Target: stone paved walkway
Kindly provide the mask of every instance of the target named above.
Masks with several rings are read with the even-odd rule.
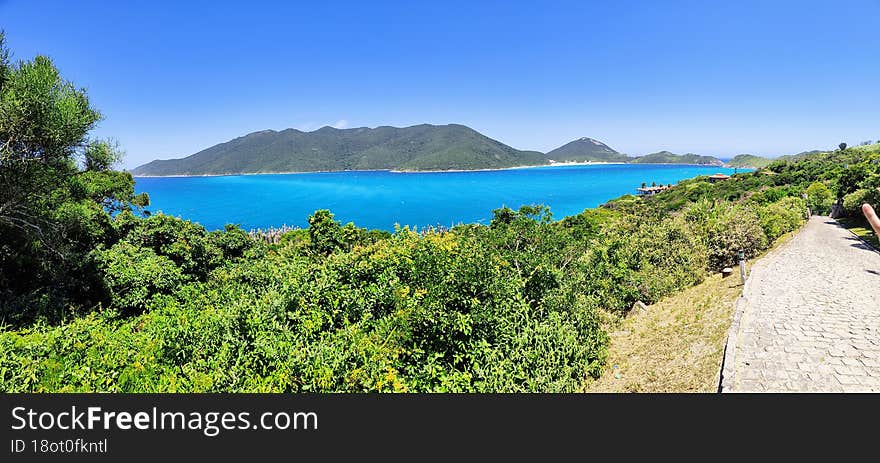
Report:
[[[814,216],[799,234],[754,265],[744,291],[744,305],[738,329],[731,334],[731,342],[735,342],[730,365],[724,370],[733,372],[722,379],[722,392],[796,391],[822,392],[880,391],[880,255],[865,245],[831,218]]]

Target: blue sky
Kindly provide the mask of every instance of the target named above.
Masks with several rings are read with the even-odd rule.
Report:
[[[28,59],[39,53],[52,57],[66,78],[87,89],[94,103],[106,116],[94,135],[116,138],[128,154],[124,165],[130,168],[153,159],[181,157],[252,131],[293,127],[309,131],[328,124],[343,127],[461,123],[517,148],[547,151],[583,135],[597,139],[634,156],[664,149],[726,157],[743,152],[772,156],[880,138],[880,0],[824,1],[639,1],[245,2],[70,2],[0,0],[0,21],[16,58]]]

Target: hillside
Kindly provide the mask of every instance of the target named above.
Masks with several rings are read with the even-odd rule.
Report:
[[[462,125],[435,125],[423,124],[404,128],[389,127],[340,129],[325,127],[309,133],[290,128],[282,131],[267,130],[253,133],[222,143],[181,159],[157,160],[135,168],[132,174],[147,176],[295,172],[392,169],[418,171],[459,169],[466,170],[547,164],[548,160],[541,152],[521,151],[489,138],[472,129]]]
[[[828,151],[814,150],[801,152],[796,154],[779,156],[774,158],[767,158],[759,156],[747,154],[741,154],[736,156],[726,164],[732,167],[762,168],[775,161],[796,161],[828,155]]]
[[[756,168],[761,168],[766,166],[773,162],[773,159],[747,154],[739,154],[726,163],[731,167]]]
[[[360,170],[385,170],[420,171],[494,169],[530,165],[546,165],[552,160],[557,162],[582,161],[679,164],[724,165],[718,158],[693,154],[680,155],[665,151],[634,158],[618,152],[600,141],[585,137],[570,142],[545,154],[535,151],[521,151],[485,136],[470,128],[459,124],[439,125],[423,124],[404,128],[390,127],[338,129],[327,126],[309,133],[295,129],[258,131],[208,148],[184,158],[152,161],[131,170],[137,176],[209,175]]]
[[[795,159],[793,160],[804,159],[817,156],[818,155],[823,155],[829,151],[826,150],[810,150],[791,155],[782,156],[781,158],[786,159]]]
[[[668,151],[662,151],[650,154],[634,158],[629,161],[632,163],[657,164],[688,164],[711,165],[717,165],[719,166],[725,164],[720,159],[710,156],[704,156],[691,153],[680,155],[672,153]]]
[[[584,137],[573,141],[551,151],[546,156],[550,159],[558,162],[571,161],[590,161],[613,162],[628,162],[631,158],[616,151],[598,140]]]

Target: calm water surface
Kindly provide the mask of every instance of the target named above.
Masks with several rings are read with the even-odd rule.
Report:
[[[525,204],[547,204],[557,219],[592,208],[621,195],[634,192],[643,182],[672,183],[700,175],[710,175],[717,172],[732,174],[734,169],[685,165],[620,165],[557,166],[493,171],[418,173],[397,173],[376,171],[200,177],[136,178],[136,191],[146,191],[151,199],[150,212],[161,212],[198,222],[210,230],[222,228],[226,223],[236,223],[246,229],[291,226],[307,226],[307,217],[316,209],[330,209],[342,223],[351,221],[362,227],[393,230],[395,224],[421,227],[431,225],[449,226],[460,223],[489,223],[493,209],[503,206],[515,208]]]

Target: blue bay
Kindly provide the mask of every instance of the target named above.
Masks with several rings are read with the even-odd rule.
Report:
[[[602,164],[542,167],[491,171],[410,173],[372,171],[196,177],[136,177],[136,190],[148,193],[152,202],[149,211],[165,213],[198,222],[210,230],[222,228],[226,223],[235,223],[246,229],[292,226],[307,227],[307,217],[317,209],[330,209],[342,223],[351,221],[361,227],[393,230],[395,224],[419,227],[434,225],[449,226],[460,223],[488,223],[493,209],[503,206],[515,208],[525,204],[544,204],[550,206],[556,220],[581,212],[624,194],[633,193],[642,182],[667,184],[701,175],[710,175],[717,172],[732,174],[734,169],[707,166],[671,165]]]

